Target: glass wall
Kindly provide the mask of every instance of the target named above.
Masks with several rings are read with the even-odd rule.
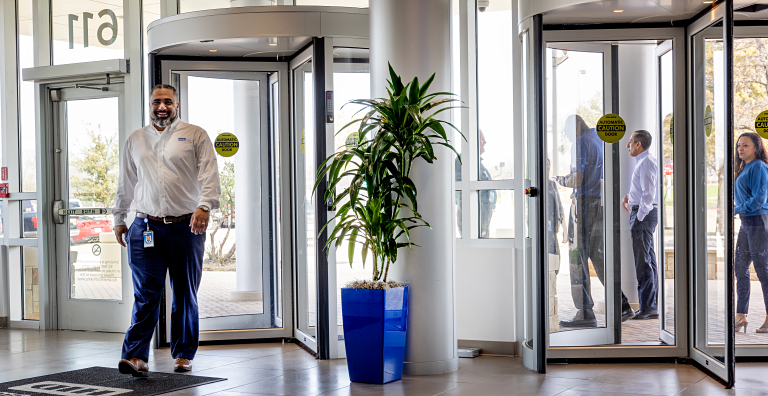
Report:
[[[35,136],[36,132],[34,82],[23,82],[21,77],[22,69],[34,67],[33,20],[33,0],[17,0],[18,34],[17,41],[19,58],[18,63],[19,97],[20,150],[21,192],[36,192],[36,179],[37,164],[36,157]]]
[[[148,57],[149,49],[148,44],[147,33],[148,25],[161,17],[161,13],[160,0],[142,0],[142,40],[143,68],[144,72],[142,76],[143,81],[144,99],[142,108],[144,113],[144,119],[145,125],[148,125],[150,121],[150,116],[148,111],[146,108],[149,102],[150,87],[151,81]]]
[[[124,40],[123,11],[122,2],[112,2],[108,3],[96,0],[51,0],[51,20],[53,61],[54,65],[124,58]]]
[[[354,99],[370,99],[369,49],[345,48],[336,47],[334,51],[334,109],[336,117],[334,125],[335,129],[334,149],[338,151],[346,145],[356,142],[359,123],[351,125],[343,131],[340,129],[353,120],[361,118],[364,113],[358,113],[363,107],[356,104],[347,103]],[[342,326],[341,290],[348,282],[358,279],[370,279],[372,275],[371,259],[369,254],[367,265],[364,267],[360,245],[356,247],[353,263],[349,263],[348,252],[349,242],[345,240],[337,250],[336,259],[338,316],[337,321],[338,325]],[[351,178],[345,178],[336,189],[340,191],[348,188]]]
[[[292,5],[301,6],[328,6],[347,7],[368,8],[368,0],[179,0],[179,12],[182,13],[205,10],[225,8],[257,6],[288,6]]]
[[[457,238],[482,239],[507,239],[515,237],[513,195],[511,180],[514,179],[512,117],[512,48],[513,26],[512,1],[495,1],[481,11],[476,10],[476,36],[469,39],[473,42],[467,44],[470,51],[475,47],[477,57],[468,62],[476,62],[477,103],[476,108],[468,110],[476,113],[477,129],[469,128],[463,132],[470,144],[456,144],[470,149],[462,152],[462,163],[455,161],[455,176],[457,191],[455,196],[456,212]],[[454,93],[460,94],[461,76],[459,20],[458,16],[453,22]],[[454,125],[462,126],[461,113],[457,111],[454,115]],[[461,142],[461,137],[455,134],[456,143]],[[502,69],[510,72],[499,73]]]

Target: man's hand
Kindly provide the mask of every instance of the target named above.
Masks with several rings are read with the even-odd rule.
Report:
[[[625,196],[622,202],[622,206],[624,210],[628,213],[631,213],[630,209],[629,211],[628,198],[629,200],[628,195],[625,195]]]
[[[206,212],[199,208],[194,212],[192,217],[190,223],[191,232],[197,235],[205,233],[208,223],[210,215],[209,212]]]
[[[125,225],[118,225],[114,227],[114,229],[115,235],[118,242],[121,246],[126,247],[127,247],[127,245],[123,238],[125,234],[126,235],[128,231],[128,227]]]

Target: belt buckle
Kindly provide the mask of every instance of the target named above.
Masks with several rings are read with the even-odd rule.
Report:
[[[166,221],[166,217],[163,217],[162,219],[164,224],[172,224],[172,222],[170,222]]]

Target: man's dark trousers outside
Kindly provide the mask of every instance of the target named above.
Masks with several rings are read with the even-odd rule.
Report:
[[[589,320],[595,318],[593,311],[594,301],[591,295],[591,280],[589,272],[589,260],[591,260],[597,276],[601,283],[605,284],[605,260],[603,210],[601,197],[584,196],[578,198],[576,203],[577,211],[577,240],[579,257],[570,259],[571,288],[574,304],[581,314],[581,318],[573,318]],[[622,293],[622,311],[631,309],[626,296]]]
[[[658,273],[656,257],[654,246],[653,236],[658,220],[658,212],[657,208],[653,208],[642,221],[637,220],[638,206],[633,206],[630,216],[630,227],[638,287],[640,311],[644,313],[653,313],[658,312],[657,302],[658,282]]]
[[[143,219],[136,217],[126,236],[129,254],[129,264],[131,268],[135,299],[130,326],[126,334],[122,350],[122,359],[139,358],[147,362],[151,338],[159,317],[161,296],[165,285],[166,271],[169,275],[173,293],[173,301],[171,319],[171,351],[174,358],[194,359],[199,339],[199,316],[197,298],[197,293],[201,280],[206,233],[196,235],[190,231],[189,221],[165,224],[161,221],[149,220],[150,230],[154,232],[155,246],[145,248],[142,233],[147,229]]]

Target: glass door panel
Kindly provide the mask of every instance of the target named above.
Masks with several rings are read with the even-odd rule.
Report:
[[[674,117],[673,113],[674,105],[674,78],[672,41],[668,40],[656,47],[657,67],[657,94],[658,100],[657,121],[658,135],[660,144],[656,145],[659,171],[659,183],[658,204],[661,217],[658,226],[657,260],[660,277],[659,288],[659,300],[658,304],[660,316],[659,324],[660,328],[660,338],[665,344],[675,345],[675,244],[674,187],[675,183],[674,162]]]
[[[736,314],[737,318],[744,314],[748,323],[735,334],[737,356],[767,356],[768,338],[762,333],[757,333],[757,329],[762,327],[768,314],[767,298],[768,294],[768,274],[763,270],[766,266],[765,247],[748,243],[750,233],[755,236],[755,228],[749,228],[749,225],[765,223],[768,219],[763,216],[747,215],[738,210],[734,219],[734,232],[735,260],[734,264],[736,276],[734,288],[737,292],[736,301]],[[749,32],[744,27],[736,27],[734,42],[734,56],[733,60],[734,76],[733,86],[734,94],[734,109],[735,125],[733,139],[734,143],[738,143],[742,134],[755,132],[756,120],[762,112],[768,110],[768,90],[754,78],[759,70],[764,70],[767,39],[765,26]],[[763,147],[768,146],[768,139],[762,139]],[[741,177],[735,177],[734,184]]]
[[[268,197],[274,193],[270,179],[276,176],[274,164],[270,163],[270,136],[275,135],[270,127],[268,105],[268,73],[254,73],[188,71],[173,71],[180,86],[181,120],[204,128],[213,142],[220,133],[232,133],[237,137],[239,145],[238,152],[230,157],[217,156],[221,189],[221,208],[212,212],[212,219],[206,232],[206,241],[202,280],[198,294],[201,331],[213,330],[262,329],[279,327],[275,319],[275,296],[273,290],[279,267],[274,245],[270,236],[280,232],[269,219],[274,217],[276,208]]]
[[[313,192],[316,170],[316,147],[314,121],[314,108],[312,59],[292,69],[293,93],[293,127],[295,162],[295,206],[297,210],[296,237],[297,260],[296,264],[297,328],[297,339],[316,351],[316,330],[318,306],[317,293],[317,270],[318,260],[316,256],[317,248],[316,199],[319,199]]]
[[[67,88],[59,90],[61,102],[54,102],[53,113],[58,163],[54,171],[57,200],[62,201],[62,208],[77,209],[91,209],[89,214],[79,214],[61,217],[61,224],[56,225],[57,254],[59,263],[58,274],[59,329],[124,332],[129,324],[131,307],[133,302],[130,272],[113,232],[113,216],[107,209],[114,203],[118,177],[122,98],[122,84],[109,85],[108,90],[96,93],[92,90],[80,88]],[[36,221],[36,213],[25,212],[25,223],[29,213],[29,218]]]
[[[734,294],[732,288],[733,270],[732,219],[728,189],[733,148],[732,143],[732,123],[726,119],[732,115],[729,109],[733,100],[728,93],[730,62],[726,53],[730,42],[724,33],[723,23],[724,9],[732,4],[727,2],[717,7],[709,14],[692,25],[690,40],[691,44],[691,82],[693,93],[692,110],[693,118],[694,184],[693,233],[695,237],[692,286],[693,300],[693,345],[690,356],[729,385],[733,384],[734,357],[733,330],[734,323],[733,306]]]
[[[548,81],[548,128],[546,132],[546,160],[548,164],[544,192],[547,217],[547,229],[546,238],[550,304],[548,322],[551,346],[579,346],[613,344],[618,326],[615,322],[614,270],[614,250],[609,248],[613,239],[612,217],[615,199],[606,196],[613,191],[608,181],[613,174],[610,165],[614,148],[612,144],[605,144],[598,137],[595,129],[597,121],[605,114],[611,113],[610,45],[586,43],[549,43],[546,54]]]

